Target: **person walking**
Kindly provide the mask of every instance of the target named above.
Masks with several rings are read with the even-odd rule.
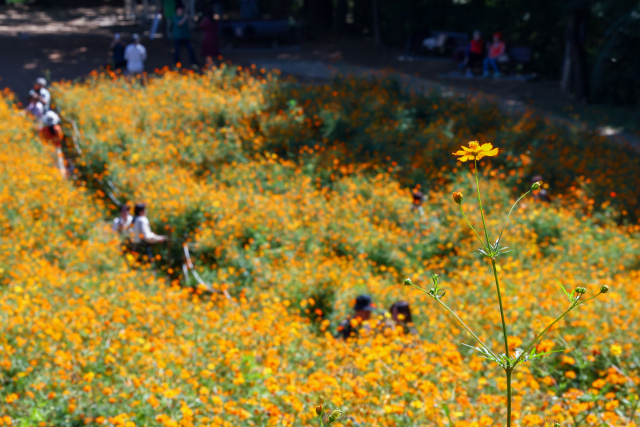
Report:
[[[178,6],[176,10],[176,14],[173,18],[172,27],[173,25],[174,51],[174,65],[180,64],[180,50],[183,45],[186,47],[191,65],[198,65],[193,47],[191,41],[191,36],[189,26],[189,17],[184,13],[184,9],[182,6]]]
[[[120,33],[115,33],[114,38],[111,43],[110,48],[112,54],[113,70],[121,69],[125,69],[127,62],[125,59],[125,46],[121,38]]]
[[[44,110],[46,113],[50,108],[51,97],[50,92],[46,89],[47,82],[44,78],[40,77],[41,78],[37,78],[34,84],[34,90],[38,96],[38,100],[43,104]]]
[[[60,117],[53,111],[47,111],[42,117],[42,126],[39,133],[41,137],[44,141],[53,145],[55,149],[56,159],[56,164],[63,178],[67,176],[67,171],[64,164],[64,159],[62,151],[62,144],[64,140],[64,135],[60,123]]]
[[[147,57],[147,53],[145,48],[140,43],[140,38],[138,34],[134,34],[132,38],[133,38],[133,42],[127,46],[125,50],[124,57],[127,63],[127,73],[130,75],[141,74],[144,70],[144,62]]]
[[[219,23],[212,11],[210,9],[200,24],[200,29],[204,31],[202,47],[202,56],[208,63],[212,64],[215,59],[217,59],[220,54],[219,47]]]

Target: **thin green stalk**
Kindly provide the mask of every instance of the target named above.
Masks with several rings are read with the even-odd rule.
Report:
[[[463,326],[482,346],[485,349],[497,360],[498,360],[497,356],[492,352],[490,348],[483,343],[460,318],[445,304],[438,298],[433,298],[441,305],[459,321]],[[429,295],[428,292],[412,283],[411,285],[417,289]]]
[[[508,223],[510,216],[513,210],[519,201],[521,200],[527,195],[531,192],[531,188],[530,190],[523,194],[513,205],[510,210],[507,218],[503,226],[498,238],[498,241],[501,241],[501,238],[505,228]]]
[[[511,383],[511,376],[512,372],[511,368],[506,370],[507,380],[507,427],[511,427],[511,414],[512,410],[511,405],[512,396]]]
[[[572,310],[576,307],[583,304],[592,299],[595,298],[601,294],[601,291],[599,293],[583,301],[572,304],[564,313],[553,322],[549,325],[540,333],[536,337],[532,342],[514,362],[514,366],[520,361],[543,335],[554,325],[561,320]]]
[[[488,235],[488,233],[484,216],[480,193],[479,188],[479,183],[477,173],[477,160],[474,160],[474,174],[476,182],[476,186],[481,214],[482,221],[486,239],[487,241],[487,246],[490,246],[490,241]]]
[[[462,204],[460,204],[460,209],[463,216],[467,223],[476,235],[481,243],[485,249],[485,250],[489,251],[489,249],[486,245],[482,240],[482,239],[477,232],[470,222],[467,218],[462,208]]]
[[[508,339],[505,319],[504,315],[504,311],[502,302],[501,297],[499,282],[497,274],[497,270],[494,258],[491,259],[496,286],[497,294],[498,298],[502,324],[503,333],[505,349],[505,353],[508,358],[509,352]]]

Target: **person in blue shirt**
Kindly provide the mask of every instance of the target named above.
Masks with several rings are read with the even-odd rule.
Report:
[[[172,18],[174,45],[174,64],[177,65],[180,61],[180,51],[182,46],[184,45],[188,52],[191,65],[198,65],[193,47],[191,41],[191,37],[188,19],[189,21],[188,15],[185,15],[183,6],[177,6],[176,13]]]

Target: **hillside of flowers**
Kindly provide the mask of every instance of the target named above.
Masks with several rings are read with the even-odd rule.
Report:
[[[0,245],[0,425],[79,426],[285,426],[314,425],[315,405],[344,410],[341,426],[500,426],[504,417],[504,378],[465,346],[471,338],[428,300],[400,284],[407,277],[420,284],[437,272],[447,292],[445,299],[488,345],[499,346],[501,329],[489,269],[450,196],[452,190],[473,193],[472,174],[450,154],[469,139],[491,140],[504,151],[482,165],[488,228],[497,230],[515,194],[528,190],[532,174],[544,175],[553,203],[528,198],[513,213],[506,244],[512,248],[501,264],[506,316],[517,326],[509,331],[514,350],[564,309],[562,293],[555,278],[569,288],[584,286],[590,294],[608,284],[608,297],[579,308],[538,344],[538,351],[562,350],[544,359],[525,365],[514,378],[516,426],[543,426],[545,421],[574,426],[629,426],[638,420],[640,257],[634,175],[639,156],[629,148],[610,145],[596,137],[557,128],[532,117],[507,118],[490,105],[432,94],[424,98],[405,93],[395,82],[340,79],[324,86],[302,86],[260,71],[222,67],[201,75],[167,72],[140,85],[112,75],[96,75],[82,83],[59,83],[52,92],[62,116],[77,122],[81,154],[70,148],[65,152],[76,168],[75,180],[63,180],[54,166],[53,149],[38,140],[36,125],[20,114],[7,92],[0,103],[0,219],[4,228]],[[172,236],[169,244],[157,247],[154,267],[132,263],[108,224],[119,207],[114,202],[147,202],[152,229]],[[416,334],[382,325],[350,342],[332,336],[360,293],[369,293],[382,314],[394,301],[407,300],[412,307]],[[212,292],[184,274],[184,243],[188,244],[195,267]],[[427,195],[423,215],[411,209],[411,190],[419,186]],[[470,221],[480,222],[479,208],[470,201],[466,208]]]

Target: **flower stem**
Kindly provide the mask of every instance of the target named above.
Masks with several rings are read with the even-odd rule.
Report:
[[[532,342],[524,351],[514,362],[514,366],[520,361],[543,335],[554,325],[561,320],[573,309],[578,306],[583,304],[592,299],[595,298],[601,294],[601,291],[599,293],[583,301],[579,301],[574,303],[559,317],[553,322],[549,325],[541,332],[540,332]]]
[[[481,341],[479,337],[475,335],[465,323],[445,304],[438,298],[432,297],[459,321],[466,330],[479,342],[482,347],[486,350],[497,360],[498,360],[497,356]],[[412,283],[413,284],[410,285],[426,294],[431,296],[427,291],[420,287]]]
[[[504,339],[505,353],[506,356],[509,357],[509,352],[508,339],[505,319],[504,314],[503,304],[502,303],[499,282],[497,272],[496,264],[494,259],[491,259],[494,276],[495,280],[498,299],[501,317],[502,325]]]
[[[507,382],[507,427],[511,427],[511,415],[512,409],[511,404],[512,398],[511,381],[512,369],[508,369],[506,370]]]
[[[487,243],[487,247],[491,246],[490,245],[489,236],[488,238],[488,233],[484,216],[480,193],[479,188],[479,183],[477,173],[477,161],[474,161],[474,174],[476,182],[476,186],[478,197],[479,204],[483,226]]]
[[[512,212],[515,207],[519,202],[521,200],[531,192],[531,190],[530,190],[525,193],[515,202],[511,208],[507,218],[503,226],[498,238],[498,241],[501,241],[501,238],[505,228],[508,223],[510,216]]]
[[[471,224],[465,214],[462,208],[462,205],[460,205],[460,209],[463,216],[467,223],[473,231],[478,238],[481,243],[485,249],[485,250],[489,251],[489,249],[483,241],[475,229]]]

